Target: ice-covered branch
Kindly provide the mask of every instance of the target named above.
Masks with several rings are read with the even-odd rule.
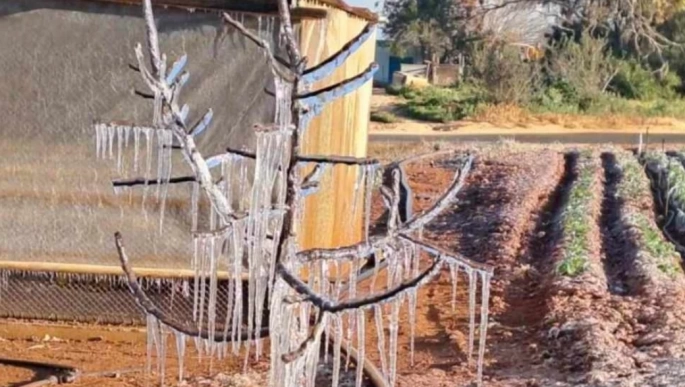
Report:
[[[189,132],[189,135],[196,136],[200,134],[208,128],[212,120],[213,116],[213,110],[210,108],[202,118],[195,124]],[[184,122],[186,117],[181,117]]]
[[[375,33],[375,28],[373,24],[369,24],[361,31],[362,32],[350,41],[337,52],[320,64],[305,71],[302,78],[302,83],[309,84],[319,81],[332,74],[337,69],[344,64],[349,57],[359,50],[359,48]]]
[[[399,168],[394,168],[392,171],[392,193],[389,211],[388,226],[388,233],[393,234],[396,229],[398,225],[397,220],[399,216],[400,190],[400,173]]]
[[[162,76],[161,71],[163,66],[160,51],[158,38],[158,34],[153,14],[151,0],[144,0],[144,14],[146,25],[146,29],[148,40],[148,45],[149,49],[151,66],[153,70],[152,76],[157,77]],[[145,67],[142,65],[141,70]]]
[[[287,72],[282,69],[281,64],[276,58],[268,42],[257,36],[246,28],[242,23],[234,19],[227,13],[223,13],[223,18],[226,23],[237,29],[240,33],[258,46],[265,52],[269,66],[274,74],[282,79],[292,82],[293,80],[293,74]]]
[[[166,78],[165,73],[165,56],[160,54],[157,29],[154,19],[151,0],[145,0],[143,4],[148,42],[148,47],[153,69],[152,73],[148,71],[143,60],[144,56],[140,45],[136,45],[136,54],[140,73],[155,96],[154,117],[154,126],[166,130],[170,130],[177,139],[187,162],[191,168],[197,182],[209,197],[211,203],[223,224],[229,224],[232,212],[230,204],[220,188],[214,183],[209,167],[204,158],[197,149],[193,136],[189,134],[185,125],[185,121],[188,111],[187,107],[180,109],[176,101],[180,87],[187,79],[187,73],[180,77],[172,86],[167,81],[173,81],[185,65],[186,59],[180,58],[172,68],[172,77]],[[194,129],[195,133],[201,131],[211,120],[212,115],[211,109]]]
[[[298,98],[302,104],[308,107],[321,106],[329,103],[335,100],[345,96],[357,90],[373,78],[373,76],[379,67],[377,64],[373,63],[363,72],[353,77],[331,86],[302,95],[298,96]]]
[[[197,327],[189,326],[179,321],[174,317],[169,315],[156,306],[142,288],[138,281],[137,277],[131,268],[129,260],[125,250],[123,236],[118,231],[115,235],[115,242],[121,266],[124,272],[129,287],[136,301],[145,313],[154,317],[165,325],[170,327],[174,330],[193,337],[200,337],[204,339],[212,339],[216,342],[222,342],[231,341],[232,337],[219,330],[212,333],[208,331],[199,329]],[[260,328],[254,334],[250,336],[246,333],[241,333],[240,341],[258,337],[266,337],[268,334],[268,328]]]
[[[461,266],[483,271],[489,273],[493,273],[494,268],[492,266],[474,261],[453,252],[447,251],[438,247],[436,247],[405,234],[401,234],[399,237],[417,246],[422,250],[432,255],[442,256],[446,263],[455,263]]]
[[[320,313],[326,312],[331,313],[337,313],[355,309],[367,308],[377,304],[387,302],[401,294],[416,288],[439,273],[443,262],[441,257],[437,256],[432,263],[430,267],[414,278],[399,285],[387,291],[359,299],[342,302],[335,302],[323,296],[318,294],[296,276],[289,272],[285,266],[279,263],[277,268],[277,272],[282,279],[292,288],[318,309]]]
[[[416,216],[406,223],[394,233],[389,233],[385,235],[373,236],[368,240],[353,245],[335,248],[325,249],[312,249],[299,252],[297,256],[303,261],[314,261],[324,259],[348,259],[352,257],[363,258],[367,257],[380,247],[387,244],[399,234],[408,234],[426,225],[447,208],[448,205],[452,202],[463,187],[467,177],[471,169],[474,158],[469,155],[466,159],[462,167],[456,172],[455,179],[450,187],[434,205],[420,214]]]
[[[357,165],[362,166],[369,165],[380,165],[379,161],[375,159],[365,158],[361,158],[341,156],[322,156],[315,155],[311,156],[299,156],[295,159],[299,162],[306,163],[330,164]]]
[[[302,73],[303,69],[302,68],[304,64],[301,55],[298,42],[295,36],[290,13],[290,6],[288,0],[278,0],[278,4],[279,18],[281,25],[283,36],[285,39],[287,49],[290,60],[291,69],[295,71],[298,76]]]
[[[171,85],[175,83],[185,67],[187,63],[188,57],[185,53],[173,64],[171,69],[167,75],[165,80],[168,85]]]
[[[222,219],[223,224],[227,224],[232,213],[231,206],[226,197],[218,186],[214,184],[210,170],[205,160],[196,147],[193,137],[189,135],[185,135],[180,138],[182,144],[183,150],[200,186],[210,198],[210,202],[215,207],[217,215]]]
[[[134,49],[138,63],[139,72],[144,81],[150,90],[154,91],[158,88],[156,84],[157,81],[154,76],[153,76],[145,65],[145,58],[143,53],[142,44],[137,44]]]
[[[473,156],[468,156],[462,168],[458,170],[452,183],[448,189],[437,201],[432,207],[417,215],[406,223],[403,225],[401,232],[406,234],[419,229],[425,226],[446,209],[454,200],[463,187],[470,171],[474,160]]]
[[[290,363],[296,360],[303,355],[308,350],[310,346],[314,344],[317,340],[323,333],[326,327],[325,322],[325,312],[319,312],[317,320],[314,327],[311,332],[306,339],[296,350],[282,355],[282,360],[286,363]]]
[[[365,258],[374,253],[376,249],[388,243],[392,238],[388,235],[384,235],[380,236],[373,236],[367,241],[347,246],[334,248],[318,248],[302,251],[297,254],[298,259],[304,262],[311,262],[319,260],[334,260],[356,258],[360,259]]]
[[[129,187],[145,185],[157,185],[162,183],[167,184],[176,184],[194,182],[198,180],[193,176],[183,176],[181,177],[177,177],[171,178],[167,181],[163,182],[156,180],[140,178],[135,179],[121,180],[113,180],[112,183],[113,187],[117,188],[120,187]]]

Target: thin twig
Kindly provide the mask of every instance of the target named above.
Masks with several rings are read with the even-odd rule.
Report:
[[[400,197],[400,173],[399,168],[392,169],[392,193],[390,206],[389,211],[388,226],[388,230],[389,234],[393,234],[397,228],[398,224],[397,220],[398,218],[399,207]]]
[[[296,158],[298,162],[308,163],[331,164],[356,165],[364,166],[365,165],[379,165],[380,163],[377,159],[365,158],[361,158],[342,156],[324,156],[315,155],[311,156],[299,156]]]
[[[350,78],[344,80],[340,82],[327,87],[304,94],[298,95],[297,99],[303,100],[317,98],[326,98],[327,94],[335,92],[336,90],[340,90],[345,89],[346,86],[352,84],[361,79],[367,77],[370,72],[375,71],[378,67],[377,63],[372,63],[369,67],[362,72]]]
[[[194,182],[198,180],[193,176],[184,176],[178,177],[171,178],[167,181],[163,182],[156,180],[151,180],[142,178],[123,180],[113,180],[111,184],[115,187],[128,187],[144,185],[156,185],[161,183],[168,184],[176,184]]]
[[[314,327],[311,332],[306,339],[296,350],[282,355],[282,360],[286,363],[290,363],[296,360],[304,354],[316,341],[323,333],[325,328],[324,321],[325,316],[323,311],[320,311],[317,320]]]
[[[253,42],[265,52],[268,63],[274,74],[284,80],[291,82],[294,80],[293,74],[285,71],[282,68],[279,61],[277,61],[269,44],[269,43],[257,36],[246,28],[243,24],[235,20],[227,13],[223,13],[223,18],[227,23],[235,28],[244,36]]]
[[[408,235],[402,234],[399,237],[414,244],[429,254],[442,256],[445,261],[452,261],[464,267],[468,267],[474,269],[484,271],[490,273],[494,273],[494,268],[490,265],[474,261],[453,252],[450,252],[440,248],[418,240]]]
[[[295,71],[298,76],[302,74],[304,65],[297,40],[295,36],[290,15],[290,6],[288,0],[278,0],[278,5],[279,17],[282,27],[288,53],[290,60],[291,69]]]
[[[230,148],[230,147],[226,149],[227,153],[228,153],[251,159],[256,159],[256,157],[255,153],[249,151],[232,148]]]
[[[319,309],[320,313],[326,312],[333,313],[337,313],[349,310],[365,308],[380,303],[388,301],[400,294],[419,286],[427,279],[431,278],[439,272],[442,262],[442,258],[438,255],[434,260],[431,266],[419,275],[411,280],[405,282],[392,289],[385,292],[360,299],[344,302],[334,302],[316,293],[308,286],[296,276],[291,273],[283,264],[277,263],[277,272],[284,281],[292,288]]]
[[[297,156],[293,158],[300,163],[336,164],[351,165],[376,165],[380,164],[378,160],[369,158],[361,158],[342,156],[327,156],[314,155],[310,156]],[[246,158],[256,159],[255,153],[249,151],[232,148],[229,147],[225,150],[229,153],[239,155]]]
[[[448,190],[443,195],[432,207],[417,215],[406,223],[394,233],[371,237],[368,242],[364,241],[353,245],[328,249],[313,249],[302,251],[297,254],[298,259],[305,261],[313,261],[323,259],[345,259],[351,257],[364,258],[369,256],[380,247],[387,244],[399,234],[410,234],[429,223],[442,212],[454,199],[464,186],[467,177],[471,169],[474,158],[472,156],[468,156],[462,168],[456,173],[454,181]]]

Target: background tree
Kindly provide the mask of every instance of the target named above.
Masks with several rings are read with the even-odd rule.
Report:
[[[455,43],[461,35],[464,20],[468,10],[462,3],[451,0],[394,0],[385,3],[384,12],[388,20],[384,27],[384,32],[392,42],[392,47],[395,52],[401,55],[411,48],[418,48],[425,59],[437,64],[450,59],[454,54]]]

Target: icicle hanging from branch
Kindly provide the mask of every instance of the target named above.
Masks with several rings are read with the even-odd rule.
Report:
[[[473,353],[475,337],[475,318],[476,298],[476,294],[478,274],[475,270],[469,269],[467,273],[469,281],[469,325],[468,348],[468,360],[470,364],[473,357]]]

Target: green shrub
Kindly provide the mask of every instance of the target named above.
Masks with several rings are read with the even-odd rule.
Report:
[[[672,99],[676,97],[676,88],[680,83],[679,77],[674,73],[669,73],[665,75],[663,79],[659,80],[653,72],[634,60],[617,61],[618,67],[618,72],[610,84],[610,89],[620,96],[628,99],[647,100],[652,100],[661,98],[666,99]]]
[[[659,32],[664,35],[667,39],[680,44],[673,46],[669,46],[664,49],[663,58],[668,62],[668,66],[671,72],[678,76],[680,83],[678,87],[681,93],[685,92],[685,84],[682,83],[685,81],[685,48],[682,44],[685,43],[685,12],[681,11],[658,27]],[[660,59],[659,62],[654,64],[657,67],[661,66]]]
[[[396,117],[393,113],[385,111],[381,111],[379,112],[371,112],[370,119],[372,122],[387,123],[394,123],[398,122],[398,117]]]
[[[586,31],[578,41],[567,39],[558,43],[549,51],[547,69],[548,82],[552,85],[564,84],[577,97],[579,102],[591,100],[603,94],[607,84],[615,73],[614,64],[608,53],[607,44],[604,39],[592,37]]]
[[[635,108],[636,107],[627,100],[611,94],[605,94],[591,98],[586,98],[580,101],[579,110],[584,113],[590,115],[598,115],[617,114],[628,115],[633,113]]]
[[[401,86],[390,84],[391,85],[386,86],[385,90],[388,95],[392,95],[396,96],[401,94],[404,88]]]
[[[671,99],[658,99],[647,101],[630,100],[611,93],[607,93],[595,96],[577,97],[564,94],[556,88],[550,87],[543,90],[529,107],[533,113],[585,114],[593,116],[610,115],[620,115],[630,117],[660,117],[685,118],[685,100],[678,97]]]
[[[471,52],[471,66],[466,78],[467,82],[486,93],[487,99],[491,102],[497,104],[502,103],[520,105],[527,105],[531,100],[541,78],[540,66],[535,62],[529,62],[522,60],[520,47],[513,46],[501,41],[489,41],[479,45]]]
[[[464,86],[460,88],[450,88],[430,87],[418,89],[414,88],[406,88],[402,90],[400,94],[404,97],[406,101],[403,107],[403,112],[408,116],[415,119],[434,122],[446,122],[463,119],[475,113],[476,110],[484,101],[481,95],[473,88]]]
[[[581,99],[576,89],[565,80],[559,80],[541,90],[531,105],[531,110],[541,112],[568,113],[577,113],[580,111]]]

